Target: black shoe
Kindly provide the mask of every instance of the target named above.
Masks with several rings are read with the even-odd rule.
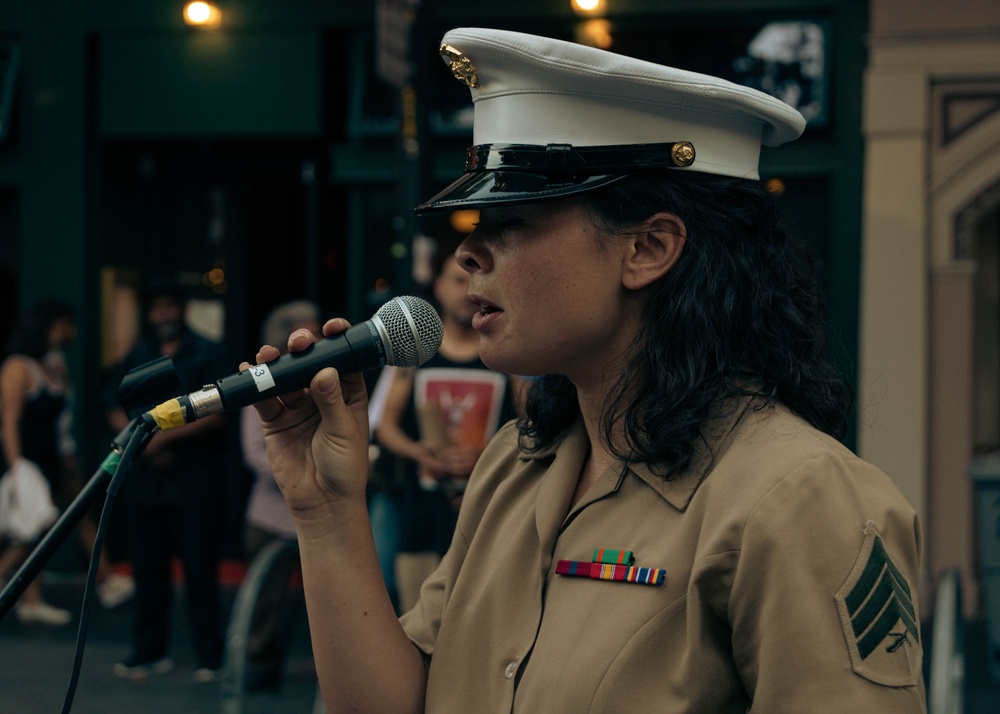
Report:
[[[279,663],[253,664],[248,665],[244,680],[244,689],[248,692],[280,692],[283,676],[283,664]]]

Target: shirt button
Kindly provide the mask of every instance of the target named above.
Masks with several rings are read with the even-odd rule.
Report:
[[[507,679],[509,679],[513,677],[516,671],[516,660],[508,664],[504,670],[504,674]]]

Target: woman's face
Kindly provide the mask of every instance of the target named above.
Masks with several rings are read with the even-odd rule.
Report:
[[[50,348],[57,349],[62,347],[73,341],[76,336],[76,326],[74,321],[67,317],[62,317],[54,321],[49,331],[48,341]]]
[[[440,273],[434,281],[433,286],[434,294],[440,308],[442,318],[446,321],[459,325],[467,330],[478,308],[468,298],[469,275],[461,268],[452,256],[443,262]]]
[[[572,200],[484,208],[476,230],[461,244],[455,255],[459,265],[470,274],[469,296],[479,307],[472,324],[480,335],[480,354],[490,368],[520,375],[563,373],[581,387],[591,380],[600,380],[606,366],[620,360],[636,329],[637,305],[622,285],[623,238],[607,234],[594,226],[580,203]]]

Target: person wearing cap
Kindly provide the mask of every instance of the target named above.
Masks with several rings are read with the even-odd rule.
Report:
[[[851,392],[828,362],[818,292],[804,253],[781,223],[772,198],[757,179],[759,149],[793,140],[805,129],[799,113],[767,95],[721,80],[562,41],[474,27],[447,32],[440,51],[454,74],[469,85],[475,107],[474,138],[463,177],[416,210],[425,213],[462,207],[480,209],[480,224],[455,253],[468,273],[482,360],[492,369],[535,376],[522,419],[505,425],[488,444],[468,483],[451,548],[423,586],[418,604],[396,621],[379,574],[364,503],[367,430],[363,379],[323,369],[307,390],[258,404],[275,473],[296,524],[317,671],[328,711],[459,712],[924,712],[918,585],[922,544],[917,516],[889,478],[839,444],[849,411]],[[299,332],[288,341],[292,351],[304,350],[313,339]],[[336,319],[323,326],[327,335],[346,328]],[[262,347],[256,360],[273,359],[275,349]]]

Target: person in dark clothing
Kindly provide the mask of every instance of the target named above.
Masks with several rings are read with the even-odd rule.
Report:
[[[136,583],[132,652],[114,666],[114,673],[123,679],[140,680],[174,669],[168,638],[172,583],[172,558],[177,557],[183,567],[187,607],[196,659],[195,680],[208,682],[217,680],[221,668],[223,645],[217,576],[222,512],[222,477],[226,444],[223,414],[199,420],[183,429],[154,434],[128,475],[124,491],[131,559]],[[184,318],[186,303],[184,292],[174,283],[156,282],[143,294],[148,331],[119,365],[111,385],[116,387],[129,370],[165,356],[171,357],[183,391],[194,391],[219,376],[227,365],[220,347],[185,327]],[[119,405],[109,409],[109,424],[118,432],[127,426],[129,417]]]
[[[447,550],[453,536],[465,483],[487,442],[504,422],[515,416],[515,395],[523,381],[489,369],[479,357],[479,336],[470,323],[479,308],[467,298],[468,275],[454,259],[454,245],[443,244],[435,258],[432,287],[433,299],[442,318],[443,340],[437,353],[420,367],[396,370],[387,394],[383,414],[374,436],[379,445],[405,462],[398,503],[400,538],[394,566],[400,611],[405,612],[415,601],[421,584]]]

